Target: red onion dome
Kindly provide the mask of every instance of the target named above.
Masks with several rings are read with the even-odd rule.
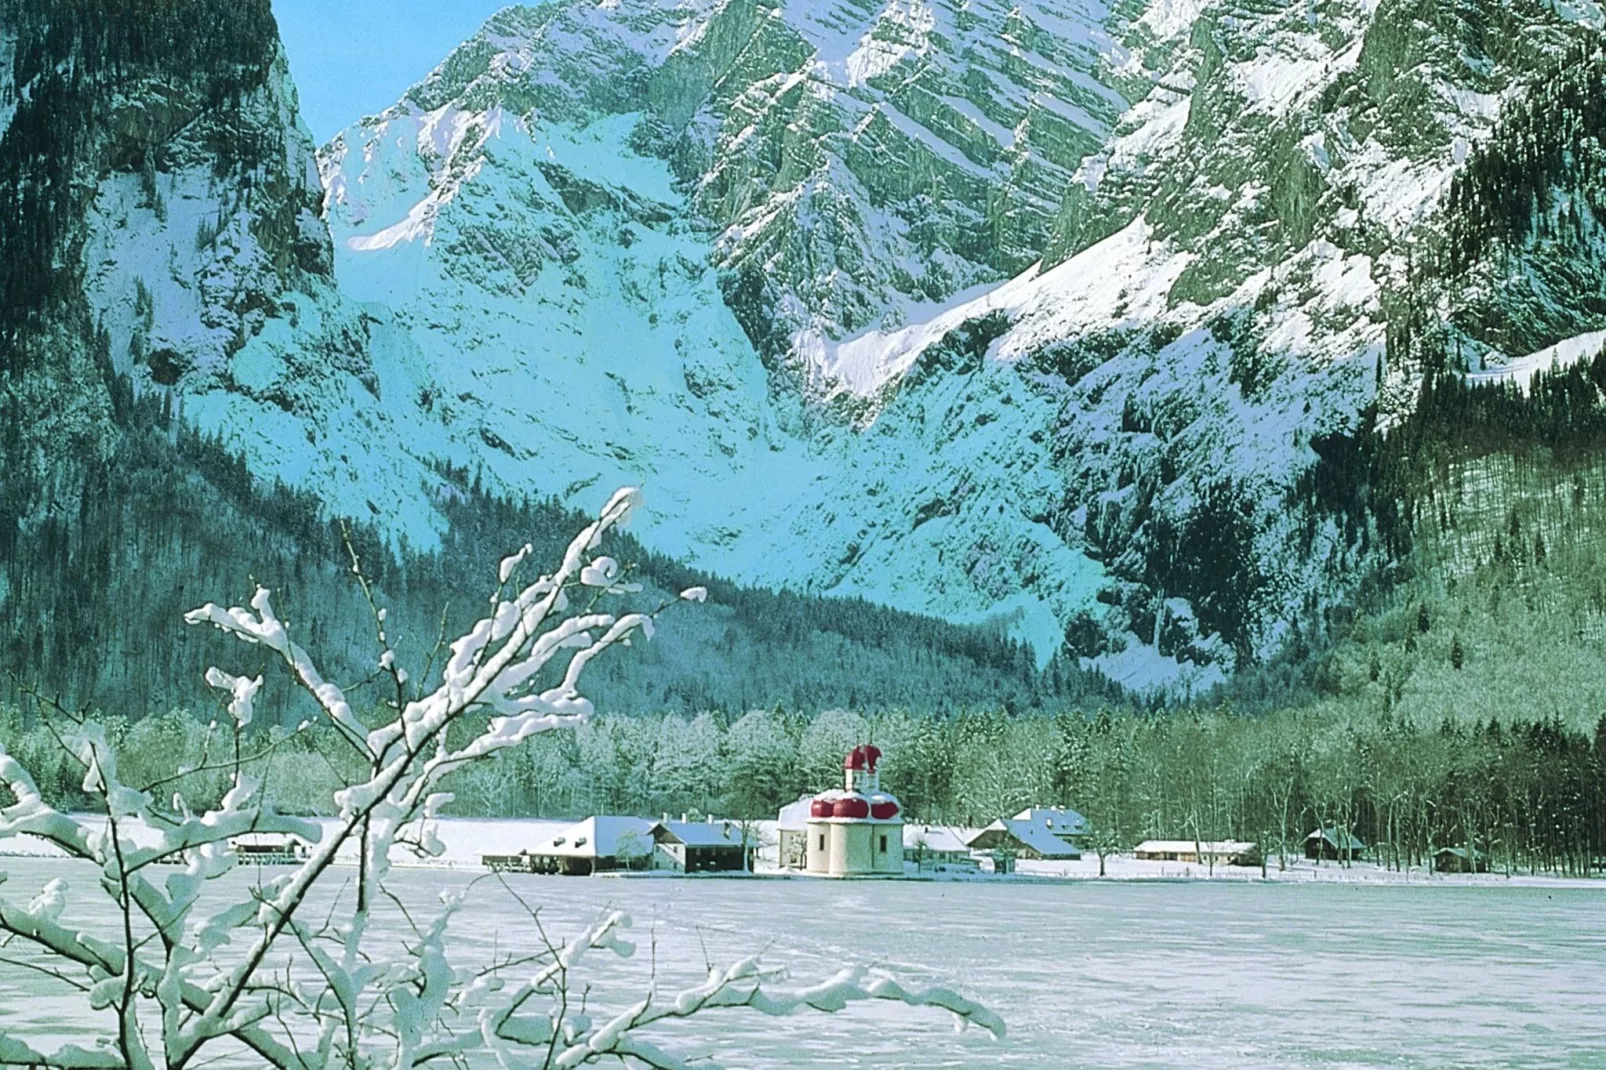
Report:
[[[873,773],[883,752],[872,744],[866,744],[855,748],[845,756],[843,764],[844,770],[867,770]]]
[[[871,816],[879,820],[889,820],[897,816],[900,810],[899,804],[895,800],[883,797],[874,801],[870,805]]]
[[[832,814],[833,805],[831,800],[822,798],[817,798],[812,801],[810,808],[810,818],[829,818]]]
[[[833,806],[833,816],[837,818],[851,818],[858,819],[867,818],[870,813],[870,807],[868,801],[861,795],[848,795],[836,800]]]

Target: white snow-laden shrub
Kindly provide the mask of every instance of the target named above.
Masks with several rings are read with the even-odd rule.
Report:
[[[582,974],[594,950],[628,957],[630,918],[613,912],[567,943],[547,940],[486,964],[453,964],[449,926],[463,899],[452,894],[432,919],[408,915],[412,939],[383,941],[369,934],[370,911],[393,896],[386,886],[395,849],[440,854],[432,819],[449,797],[436,789],[442,777],[547,730],[580,724],[592,710],[578,686],[589,662],[637,632],[650,637],[653,613],[603,613],[601,598],[633,589],[614,560],[587,556],[639,504],[639,492],[626,488],[574,539],[555,571],[518,586],[528,547],[503,561],[487,615],[454,642],[433,691],[413,690],[386,637],[384,611],[374,608],[380,667],[395,685],[390,719],[370,731],[274,611],[270,591],[259,588],[248,607],[203,606],[186,616],[275,656],[359,756],[368,776],[333,793],[338,819],[329,827],[277,813],[259,798],[242,743],[262,679],[212,669],[207,681],[224,693],[233,726],[232,785],[216,808],[194,814],[178,793],[159,800],[160,783],[138,786],[122,783],[103,730],[81,721],[63,734],[63,743],[107,815],[84,822],[48,806],[28,771],[0,745],[0,838],[39,836],[95,868],[98,880],[55,879],[24,905],[0,894],[0,930],[9,963],[19,959],[81,996],[88,1041],[37,1051],[31,1039],[0,1033],[0,1066],[181,1070],[233,1052],[256,1064],[300,1070],[436,1065],[559,1068],[598,1064],[676,1068],[690,1065],[650,1039],[653,1024],[733,1007],[779,1016],[807,1009],[832,1013],[859,999],[939,1007],[1000,1037],[1005,1027],[994,1013],[946,989],[906,989],[891,978],[852,968],[814,986],[786,990],[753,958],[711,972],[703,983],[674,993],[646,992],[617,1014],[586,1014]],[[234,841],[250,833],[297,837],[312,845],[304,860],[264,886],[210,885],[236,865]],[[115,922],[92,932],[69,925],[74,893],[109,898]],[[448,727],[468,715],[487,716],[483,731],[459,746],[449,741]],[[335,865],[342,851],[357,858],[356,874]]]

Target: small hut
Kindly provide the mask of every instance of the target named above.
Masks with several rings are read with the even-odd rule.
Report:
[[[1311,832],[1304,840],[1304,853],[1306,858],[1314,860],[1353,861],[1360,858],[1365,848],[1363,842],[1346,828],[1334,826],[1319,828]]]
[[[973,865],[969,842],[980,830],[937,825],[905,824],[903,831],[904,861],[919,866]]]
[[[1487,873],[1489,868],[1487,854],[1475,848],[1463,846],[1441,848],[1434,855],[1434,868],[1437,872],[1454,873]]]
[[[259,833],[247,833],[233,838],[229,842],[240,864],[264,865],[296,865],[310,857],[307,843],[296,836]]]

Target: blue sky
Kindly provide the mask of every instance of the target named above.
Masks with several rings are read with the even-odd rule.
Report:
[[[473,34],[488,16],[513,0],[273,0],[272,4],[298,89],[303,117],[320,143],[362,116],[382,111],[442,60],[450,49]]]

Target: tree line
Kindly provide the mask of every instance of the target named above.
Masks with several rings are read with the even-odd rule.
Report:
[[[1320,826],[1348,827],[1368,845],[1368,855],[1390,868],[1423,867],[1444,846],[1474,845],[1502,869],[1584,875],[1606,858],[1606,716],[1588,731],[1551,718],[1426,723],[1402,714],[1308,709],[1252,718],[1223,707],[1159,716],[1102,711],[1015,717],[996,710],[936,718],[900,711],[867,714],[838,710],[810,716],[778,709],[741,714],[603,716],[572,731],[543,734],[443,784],[458,796],[447,812],[461,815],[575,817],[597,813],[700,814],[765,820],[799,796],[839,784],[842,755],[867,738],[885,750],[882,784],[900,797],[910,820],[976,827],[1029,806],[1070,806],[1082,812],[1112,845],[1126,849],[1147,838],[1243,839],[1258,842],[1272,861],[1299,854],[1304,836]],[[352,751],[327,728],[296,732],[269,725],[248,742],[250,752],[275,748],[259,769],[268,796],[286,810],[317,813],[327,808],[331,786],[354,774]],[[175,713],[132,723],[116,719],[107,726],[124,781],[137,785],[205,764],[208,742],[188,715]],[[58,805],[85,806],[79,769],[59,750],[46,726],[11,706],[0,711],[0,734]],[[217,770],[177,780],[194,805],[227,789],[226,774]]]

